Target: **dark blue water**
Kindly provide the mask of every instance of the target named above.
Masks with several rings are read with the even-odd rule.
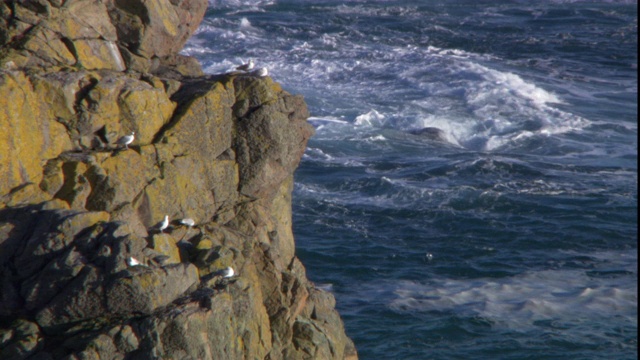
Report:
[[[305,95],[316,131],[296,175],[294,199],[294,229],[298,252],[312,281],[334,294],[349,336],[353,338],[362,359],[637,359],[637,5],[635,1],[364,1],[275,1],[213,1],[199,30],[184,51],[199,58],[208,73],[223,72],[250,58],[269,69],[271,76],[289,91]],[[423,127],[438,128],[441,136],[436,140],[410,134]]]

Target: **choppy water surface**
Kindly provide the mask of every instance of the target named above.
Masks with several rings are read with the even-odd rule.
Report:
[[[637,359],[637,2],[625,1],[370,1],[219,1],[211,1],[205,20],[183,52],[198,57],[207,73],[225,72],[251,57],[289,91],[305,95],[316,130],[297,173],[294,200],[294,228],[299,254],[312,280],[335,294],[348,334],[355,340],[361,359],[556,359]],[[410,133],[427,126],[442,130],[438,141]]]

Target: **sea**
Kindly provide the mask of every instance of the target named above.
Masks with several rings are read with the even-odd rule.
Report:
[[[353,339],[361,359],[633,359],[638,358],[638,118],[638,1],[522,0],[212,0],[200,27],[182,52],[198,58],[207,74],[224,73],[251,59],[289,92],[304,95],[316,131],[295,174],[293,226],[299,256],[311,281],[334,294],[348,336]]]

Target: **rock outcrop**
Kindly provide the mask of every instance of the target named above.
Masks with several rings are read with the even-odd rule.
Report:
[[[314,130],[307,122],[308,113],[303,98],[286,92],[270,78],[237,73],[205,76],[196,60],[177,54],[203,18],[208,0],[46,0],[12,1],[0,3],[0,268],[0,359],[357,359],[356,350],[345,332],[332,295],[319,289],[307,280],[304,267],[296,257],[291,224],[291,196],[294,171]],[[118,138],[135,131],[135,141],[126,147],[117,144]],[[158,224],[167,214],[172,220],[167,229],[159,230]],[[181,225],[180,218],[195,218],[195,226]],[[236,271],[232,278],[222,275],[229,265]],[[132,257],[141,263],[131,267]]]
[[[408,133],[422,137],[431,140],[443,142],[447,142],[445,133],[441,129],[434,127],[422,127],[424,128],[413,129],[409,130]]]

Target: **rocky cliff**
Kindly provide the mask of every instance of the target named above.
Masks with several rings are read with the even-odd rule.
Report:
[[[0,359],[356,359],[354,344],[346,336],[332,295],[320,290],[307,280],[304,267],[296,257],[291,225],[291,197],[293,173],[314,130],[306,121],[308,114],[303,98],[287,93],[270,78],[241,73],[204,76],[196,60],[177,54],[204,17],[207,0],[11,0],[0,3],[0,272]],[[133,131],[136,139],[127,146],[117,140]],[[171,222],[163,231],[158,225],[167,214]],[[195,219],[193,227],[180,223],[183,218]],[[233,277],[224,276],[227,266],[235,270]]]

